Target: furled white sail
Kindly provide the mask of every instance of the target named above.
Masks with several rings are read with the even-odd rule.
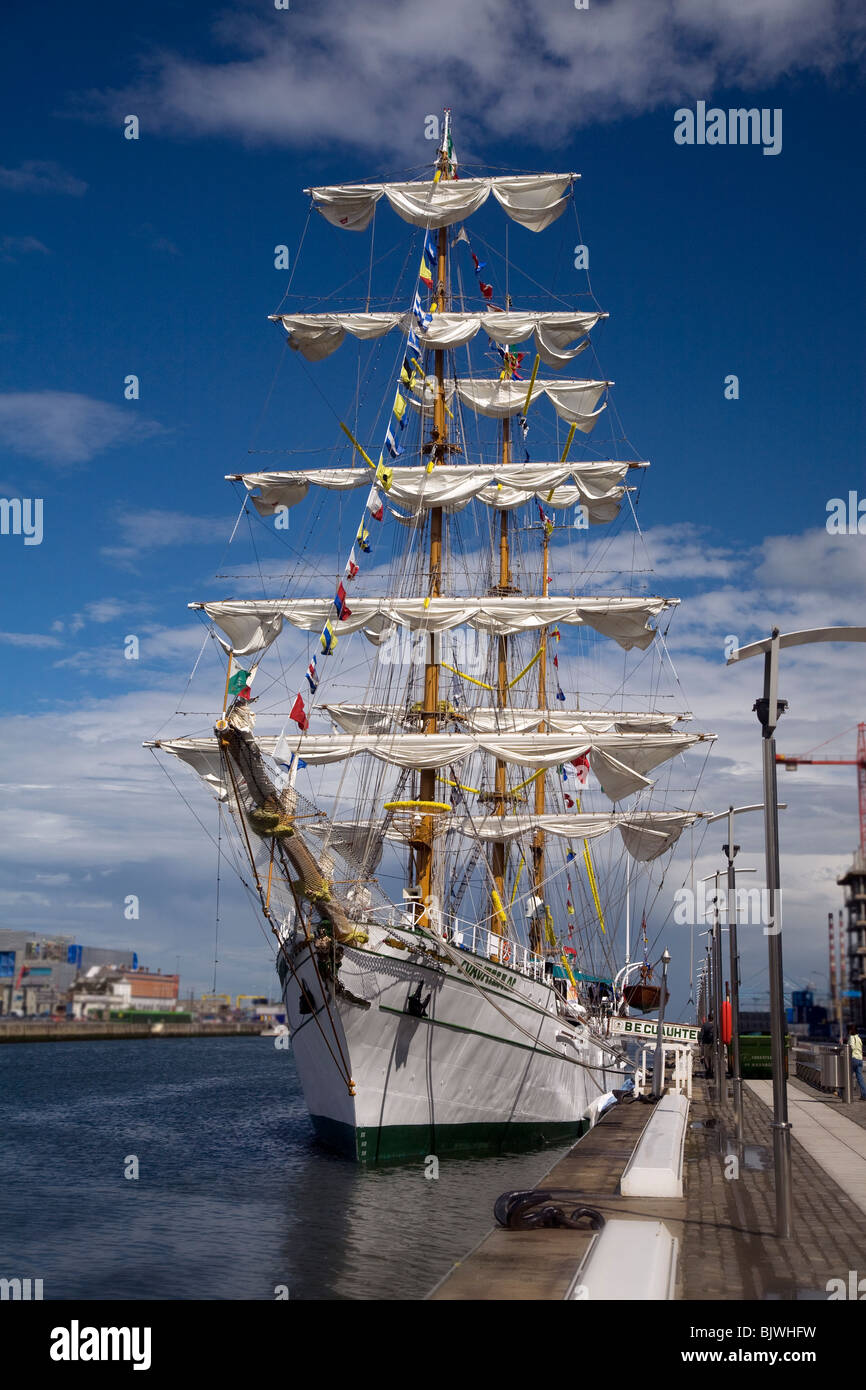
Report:
[[[429,632],[442,632],[464,624],[499,637],[557,624],[584,625],[615,641],[625,650],[648,648],[656,634],[648,621],[679,601],[656,596],[636,597],[546,597],[510,596],[412,598],[352,597],[348,615],[338,622],[332,599],[301,599],[229,600],[189,604],[191,608],[204,610],[226,635],[236,656],[245,656],[267,648],[279,635],[284,620],[304,631],[321,631],[328,617],[333,618],[338,635],[361,631],[375,646],[384,643],[398,626]]]
[[[511,218],[532,231],[541,231],[560,216],[565,207],[572,182],[579,175],[567,173],[434,181],[430,180],[313,187],[303,190],[311,195],[320,213],[332,224],[347,230],[362,231],[369,225],[377,204],[383,195],[402,219],[418,227],[439,228],[467,218],[486,202],[491,193]]]
[[[669,731],[683,715],[656,711],[627,713],[585,710],[543,710],[535,708],[500,708],[478,706],[451,710],[448,716],[461,728],[473,733],[510,732],[525,732],[536,730],[543,721],[550,732],[569,734],[634,733],[642,732],[663,733]],[[345,733],[385,733],[396,727],[416,727],[424,717],[420,710],[397,705],[369,705],[346,702],[319,705],[320,710],[327,712],[337,727]]]
[[[537,830],[565,840],[594,840],[618,828],[629,856],[641,862],[653,860],[671,848],[678,840],[683,830],[702,817],[700,812],[666,812],[544,813],[530,818],[513,815],[470,817],[456,813],[442,817],[438,828],[487,842],[510,842],[533,837]],[[369,819],[318,824],[312,821],[308,828],[313,834],[326,836],[335,847],[357,841],[369,844],[372,834],[383,823]],[[412,836],[413,822],[423,820],[421,813],[401,813],[407,821],[398,827],[390,826],[384,830],[384,838],[403,842]]]
[[[624,479],[630,467],[646,466],[609,460],[575,464],[545,463],[494,465],[440,465],[429,471],[423,466],[395,466],[387,500],[417,516],[434,506],[455,514],[476,499],[497,510],[511,510],[535,498],[551,508],[562,509],[579,504],[586,506],[589,523],[596,524],[613,520],[618,515]],[[370,486],[374,476],[368,469],[327,468],[286,472],[263,472],[230,476],[243,482],[260,516],[274,515],[279,507],[293,507],[305,499],[311,486],[340,491]]]
[[[699,812],[637,811],[633,812],[569,813],[548,812],[540,815],[468,816],[452,812],[440,827],[485,841],[514,840],[541,830],[556,837],[592,839],[619,827],[627,852],[635,859],[646,862],[659,856],[676,843],[682,830],[701,816]],[[145,746],[158,748],[188,764],[222,799],[228,795],[223,761],[216,738],[181,738],[154,741]],[[335,844],[361,843],[382,822],[368,819],[356,821],[306,821],[304,831],[328,835]],[[334,740],[308,735],[302,739],[302,756],[307,763],[336,761],[328,757],[323,746]],[[454,739],[414,734],[413,739],[436,744],[444,763],[462,761],[461,756],[443,745],[456,743]],[[279,741],[282,755],[288,755],[297,739],[280,740],[274,736],[258,739],[262,752],[272,754]],[[405,765],[394,754],[376,753],[380,741],[371,741],[362,749],[358,740],[345,741],[357,752],[369,752],[399,766]],[[391,838],[406,838],[406,828],[384,833]],[[569,755],[561,751],[552,757],[554,763]],[[344,746],[337,756],[351,756]],[[407,766],[425,766],[413,759]]]
[[[672,733],[635,735],[570,733],[454,734],[393,733],[385,737],[381,734],[298,734],[284,734],[279,741],[280,755],[288,759],[294,752],[310,766],[328,766],[365,753],[395,767],[438,769],[460,764],[478,751],[516,766],[535,769],[554,766],[586,755],[609,800],[617,801],[649,785],[646,773],[707,737],[699,734]],[[212,784],[220,782],[218,745],[214,739],[181,739],[160,742],[159,746],[190,763]],[[261,737],[257,741],[262,752],[272,753],[278,742],[275,737]],[[611,774],[610,764],[615,764],[615,775]]]
[[[605,314],[600,312],[545,311],[541,312],[499,312],[488,310],[480,313],[457,312],[436,312],[427,330],[421,330],[413,313],[375,313],[274,314],[269,317],[285,327],[290,345],[310,361],[321,361],[337,350],[348,334],[359,340],[378,339],[395,328],[404,334],[412,330],[423,348],[455,349],[467,345],[480,331],[500,345],[519,344],[534,335],[536,349],[543,362],[554,369],[567,365],[587,344],[586,335]]]
[[[541,396],[547,396],[561,420],[574,424],[584,433],[590,432],[605,406],[595,407],[602,393],[614,383],[609,381],[577,380],[562,382],[536,379],[529,391],[527,382],[507,378],[502,380],[458,379],[454,384],[458,396],[464,405],[487,417],[501,419],[524,412],[528,393],[530,405]]]

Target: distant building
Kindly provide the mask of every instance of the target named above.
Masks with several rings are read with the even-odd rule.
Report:
[[[139,1010],[176,1010],[179,991],[179,975],[171,975],[141,970],[122,972],[117,981],[115,988],[125,1001],[121,1008]]]
[[[108,963],[122,969],[136,969],[138,957],[134,951],[114,948],[88,947],[74,943],[72,937],[0,928],[0,1013],[18,1012],[28,1015],[55,1011],[62,1007],[74,982],[84,972]]]
[[[770,1011],[740,1010],[739,1016],[740,1030],[741,1034],[756,1033],[770,1033]]]
[[[0,928],[0,1014],[13,1012],[31,1015],[62,1010],[69,1003],[75,1016],[82,1017],[113,1008],[177,1008],[178,977],[139,971],[137,952],[113,947],[91,947],[76,943],[71,937]],[[155,1006],[141,1000],[157,1000]],[[151,980],[159,982],[151,988]]]
[[[836,881],[845,888],[845,907],[847,915],[847,973],[849,990],[858,992],[860,998],[848,996],[847,1000],[850,1020],[860,1025],[866,1024],[866,856],[859,851],[854,855],[851,868]]]

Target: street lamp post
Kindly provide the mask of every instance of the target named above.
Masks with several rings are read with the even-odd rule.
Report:
[[[728,665],[761,653],[764,657],[764,677],[763,694],[753,706],[762,729],[762,750],[766,872],[771,922],[764,929],[768,932],[769,971],[774,1114],[773,1124],[777,1235],[783,1239],[791,1236],[791,1151],[787,1101],[787,1081],[785,1063],[785,1030],[782,947],[779,894],[780,888],[780,869],[775,751],[775,728],[788,703],[778,697],[779,652],[783,648],[820,642],[847,641],[866,642],[866,627],[830,627],[780,635],[779,628],[774,628],[770,637],[734,651],[728,660]]]
[[[661,959],[663,968],[655,1058],[653,1072],[653,1096],[659,1099],[664,1081],[664,1073],[665,1069],[663,1043],[663,1030],[667,989],[667,971],[671,956],[666,948]]]
[[[730,806],[727,812],[711,819],[725,817],[728,822],[728,842],[723,847],[727,862],[727,912],[731,969],[732,1074],[732,1085],[737,1148],[743,1148],[743,1103],[739,1021],[739,956],[737,934],[736,874],[734,860],[739,849],[733,840],[733,819],[736,814],[764,809],[763,803],[750,806],[737,808]],[[786,803],[781,803],[778,809],[786,809]],[[755,872],[751,868],[740,872]]]
[[[732,1084],[736,1139],[739,1149],[743,1143],[743,1103],[739,1019],[739,988],[740,982],[737,928],[736,874],[733,861],[740,847],[734,843],[734,815],[763,810],[763,803],[753,805],[738,807],[729,806],[728,810],[706,818],[709,823],[725,818],[728,823],[728,842],[723,847],[727,862],[727,919],[729,930],[730,965],[731,975],[732,1067]],[[786,809],[786,803],[781,803],[779,809]],[[755,872],[751,868],[739,872]]]
[[[727,1093],[725,1056],[722,1035],[722,958],[721,917],[719,899],[719,887],[720,871],[714,873],[713,942],[714,991],[713,1000],[714,1026],[714,1068],[717,1102],[723,1107],[727,1102]]]
[[[737,938],[737,915],[736,882],[734,860],[739,849],[733,840],[735,807],[730,806],[728,813],[728,842],[723,847],[727,860],[727,916],[729,928],[729,943],[731,967],[731,1028],[732,1050],[732,1085],[736,1141],[739,1154],[743,1144],[743,1107],[739,1020],[739,958]]]
[[[721,1105],[727,1104],[726,1064],[721,1025],[722,993],[722,958],[721,921],[719,901],[719,880],[721,871],[717,870],[713,874],[703,877],[699,882],[715,881],[713,904],[713,921],[708,933],[709,941],[709,959],[711,968],[709,996],[713,1019],[713,1074],[717,1101]]]

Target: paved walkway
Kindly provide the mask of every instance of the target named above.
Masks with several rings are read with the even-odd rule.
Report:
[[[854,1110],[858,1103],[849,1106],[829,1103],[822,1093],[814,1091],[810,1094],[799,1086],[788,1084],[788,1103],[792,1134],[831,1179],[840,1185],[859,1209],[866,1214],[866,1128],[846,1117],[842,1111]],[[772,1081],[756,1080],[745,1083],[763,1103],[771,1109],[773,1104]]]
[[[797,1091],[813,1100],[817,1099],[824,1103],[838,1108],[839,1112],[862,1128],[866,1129],[866,1103],[861,1101],[856,1083],[852,1082],[852,1102],[844,1103],[840,1096],[834,1092],[821,1092],[807,1083],[797,1078],[790,1078],[789,1087],[794,1087]]]
[[[681,1296],[688,1300],[755,1300],[826,1299],[828,1279],[847,1278],[850,1270],[866,1275],[866,1213],[848,1194],[847,1186],[833,1179],[802,1141],[807,1127],[792,1105],[799,1102],[807,1117],[815,1109],[814,1126],[827,1125],[827,1114],[819,1093],[790,1089],[792,1106],[792,1237],[784,1242],[775,1236],[775,1204],[772,1159],[772,1113],[751,1084],[744,1086],[744,1161],[735,1177],[728,1155],[734,1153],[731,1106],[717,1107],[706,1082],[697,1078],[685,1159],[687,1209],[680,1260]],[[857,1137],[865,1132],[846,1119]],[[825,1152],[839,1142],[824,1140]],[[866,1158],[857,1160],[866,1172]],[[856,1105],[839,1109],[856,1111]]]

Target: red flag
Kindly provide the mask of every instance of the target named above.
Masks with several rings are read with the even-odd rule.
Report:
[[[290,719],[297,723],[302,731],[306,731],[310,725],[306,715],[303,699],[299,692],[297,696],[290,714]]]
[[[588,755],[582,755],[581,757],[571,760],[571,764],[574,768],[577,781],[582,785],[586,783],[590,767]]]
[[[493,287],[480,280],[479,285],[480,290],[484,298],[488,301],[492,299],[493,291]]]
[[[340,582],[333,602],[340,620],[345,620],[351,616],[351,611],[348,607],[346,601],[346,593],[344,585],[341,580]]]
[[[574,801],[568,794],[564,794],[564,798],[567,808],[572,809],[575,805]]]

